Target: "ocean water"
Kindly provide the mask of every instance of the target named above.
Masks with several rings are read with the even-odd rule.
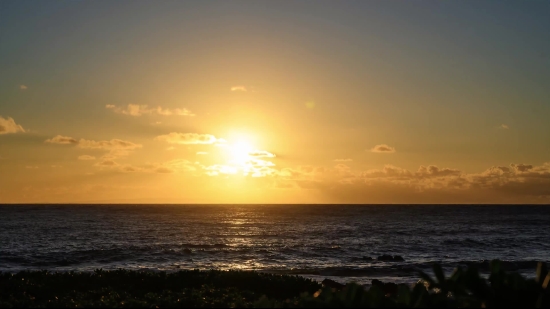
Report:
[[[487,260],[502,259],[509,270],[534,276],[537,261],[550,262],[550,206],[511,206],[387,205],[2,205],[0,209],[0,272],[14,272],[22,270],[79,271],[91,271],[95,269],[132,269],[173,271],[183,269],[238,269],[297,274],[317,279],[330,278],[342,282],[354,281],[367,284],[372,279],[412,283],[418,279],[418,271],[429,271],[434,262],[442,263],[448,273],[457,267],[476,263],[482,271],[487,268]],[[377,257],[385,254],[402,256],[404,261],[377,261]]]

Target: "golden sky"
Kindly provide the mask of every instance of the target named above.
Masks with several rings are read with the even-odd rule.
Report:
[[[450,3],[410,2],[298,1],[294,2],[234,1],[220,2],[84,1],[3,1],[0,7],[0,203],[550,203],[550,42],[547,38],[549,4],[544,2],[458,2]]]

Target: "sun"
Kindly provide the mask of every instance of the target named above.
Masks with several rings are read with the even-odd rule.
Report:
[[[246,162],[250,159],[250,154],[253,150],[253,147],[246,141],[241,140],[231,145],[230,146],[230,151],[232,159],[235,163],[242,164]]]

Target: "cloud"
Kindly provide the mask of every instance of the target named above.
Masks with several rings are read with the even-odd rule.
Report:
[[[505,124],[502,124],[498,127],[501,129],[509,129],[509,126]]]
[[[341,163],[331,169],[307,166],[294,168],[280,169],[273,179],[275,188],[286,188],[290,187],[308,190],[320,190],[319,194],[332,202],[375,203],[546,203],[550,202],[550,164],[545,164],[538,166],[527,164],[511,164],[507,166],[493,166],[482,172],[469,174],[454,168],[441,168],[434,165],[420,166],[416,172],[387,164],[384,168],[362,171],[354,171]]]
[[[92,149],[115,150],[134,150],[143,146],[140,144],[136,144],[131,142],[118,139],[99,141],[82,139],[78,140],[74,138],[65,136],[58,135],[53,138],[48,139],[44,142],[55,144],[63,144],[67,145],[69,144],[76,145],[80,148],[85,149]]]
[[[159,163],[147,164],[141,167],[134,167],[137,171],[149,173],[170,174],[168,173],[185,172],[193,171],[197,170],[196,165],[198,165],[184,159],[175,159],[167,162]]]
[[[245,167],[258,167],[271,166],[275,166],[275,164],[273,162],[259,159],[251,159],[246,162],[245,163]]]
[[[481,188],[498,192],[505,195],[516,194],[536,196],[545,196],[550,198],[550,167],[547,163],[541,166],[535,166],[528,164],[510,164],[510,167],[502,166],[494,166],[481,173],[468,175],[468,180],[473,188]]]
[[[198,167],[202,167],[197,162],[193,163],[187,160],[183,159],[178,159],[169,161],[162,163],[149,163],[141,165],[120,164],[114,160],[108,159],[104,159],[94,165],[100,168],[105,169],[126,173],[134,172],[149,173],[155,173],[166,174],[170,173],[183,172],[196,171]]]
[[[344,164],[340,163],[336,165],[335,164],[334,169],[338,172],[346,172],[346,173],[350,171],[351,169],[350,167]]]
[[[256,150],[249,153],[247,154],[251,157],[262,158],[272,158],[276,157],[276,155],[271,153],[267,151],[261,150]]]
[[[518,172],[526,172],[533,169],[534,167],[533,165],[519,164],[511,164],[510,166]]]
[[[155,171],[157,173],[172,173],[175,171],[167,167],[161,167],[163,166],[156,168]]]
[[[381,144],[373,147],[370,151],[376,153],[393,153],[396,151],[394,147],[389,146],[385,144]]]
[[[78,160],[85,160],[83,161],[89,160],[93,160],[97,159],[93,156],[87,155],[82,155],[78,157]]]
[[[115,170],[122,172],[135,172],[143,170],[139,167],[134,166],[127,164],[122,165],[112,159],[110,159],[102,158],[101,161],[100,161],[93,165],[102,169],[106,169]]]
[[[218,164],[207,166],[197,165],[198,168],[202,168],[207,176],[226,176],[230,175],[250,177],[256,178],[272,176],[276,175],[278,171],[272,167],[276,165],[272,162],[255,158],[250,158],[245,162],[241,162],[237,163],[233,162],[229,162],[228,164]]]
[[[65,145],[73,145],[78,148],[83,149],[89,149],[109,151],[110,152],[102,157],[103,160],[112,160],[118,157],[124,156],[128,155],[131,151],[142,148],[142,145],[131,142],[118,139],[107,140],[99,141],[82,139],[78,140],[74,138],[60,135],[54,137],[45,141],[47,143]]]
[[[25,131],[22,126],[15,123],[14,119],[9,117],[6,119],[1,116],[0,117],[0,135],[3,134],[8,134],[12,133],[25,132]]]
[[[155,164],[154,167],[154,172],[159,173],[171,173],[179,171],[194,171],[197,169],[194,163],[184,159],[175,159],[177,160],[173,160],[159,164]]]
[[[217,176],[221,174],[237,174],[239,170],[238,168],[234,166],[224,165],[214,165],[206,167],[205,166],[206,173],[207,175],[212,176]]]
[[[441,169],[436,166],[431,165],[427,167],[421,166],[420,167],[417,172],[417,175],[421,176],[432,177],[440,177],[455,176],[459,176],[462,174],[460,170],[455,169],[443,168]]]
[[[192,112],[186,109],[178,109],[178,108],[170,110],[171,109],[164,109],[160,107],[157,107],[156,112],[157,114],[167,116],[173,115],[184,116],[196,116]]]
[[[348,158],[346,159],[338,159],[332,160],[335,162],[350,162],[354,160]]]
[[[159,106],[157,107],[150,107],[146,105],[128,104],[125,108],[115,106],[115,105],[108,104],[106,107],[108,109],[112,109],[116,113],[139,117],[146,114],[155,114],[165,116],[177,115],[178,116],[196,116],[192,112],[184,108],[182,109],[178,108],[174,109],[163,108]]]
[[[208,152],[204,152],[200,151],[202,152],[196,152],[196,155],[208,155]]]
[[[115,150],[134,150],[142,147],[142,144],[136,144],[131,142],[118,139],[99,141],[81,139],[77,142],[79,147],[85,149],[92,149]]]
[[[235,87],[231,87],[231,91],[240,91],[245,92],[247,91],[246,87],[242,86],[233,86]]]
[[[212,135],[208,134],[186,133],[181,133],[173,132],[168,134],[155,137],[155,140],[163,141],[172,144],[180,144],[184,145],[199,144],[213,144],[222,143],[226,142],[222,139],[219,139]]]
[[[19,86],[20,90],[26,90],[29,88],[25,85],[21,85]]]
[[[141,170],[141,169],[130,165],[127,165],[123,166],[119,169],[123,172],[137,172]]]
[[[148,114],[151,113],[151,110],[147,108],[147,105],[138,105],[130,104],[125,108],[118,108],[112,105],[107,105],[106,107],[110,109],[114,109],[115,112],[133,116],[140,116],[144,114]]]
[[[71,137],[61,136],[62,135],[58,135],[54,137],[45,141],[47,143],[58,144],[62,144],[66,145],[71,144],[76,145],[80,142],[79,141]]]
[[[359,172],[358,177],[364,179],[385,178],[408,179],[413,176],[413,173],[405,169],[400,168],[392,165],[385,165],[383,169],[379,170],[380,169],[373,169],[361,172]]]
[[[98,166],[108,166],[106,167],[118,166],[119,164],[112,160],[103,160],[99,162],[95,165]]]

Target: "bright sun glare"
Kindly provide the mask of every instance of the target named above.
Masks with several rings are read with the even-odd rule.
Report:
[[[249,160],[250,156],[249,155],[253,150],[253,148],[248,142],[244,141],[240,141],[236,143],[230,146],[230,147],[232,158],[236,163],[244,163]]]

